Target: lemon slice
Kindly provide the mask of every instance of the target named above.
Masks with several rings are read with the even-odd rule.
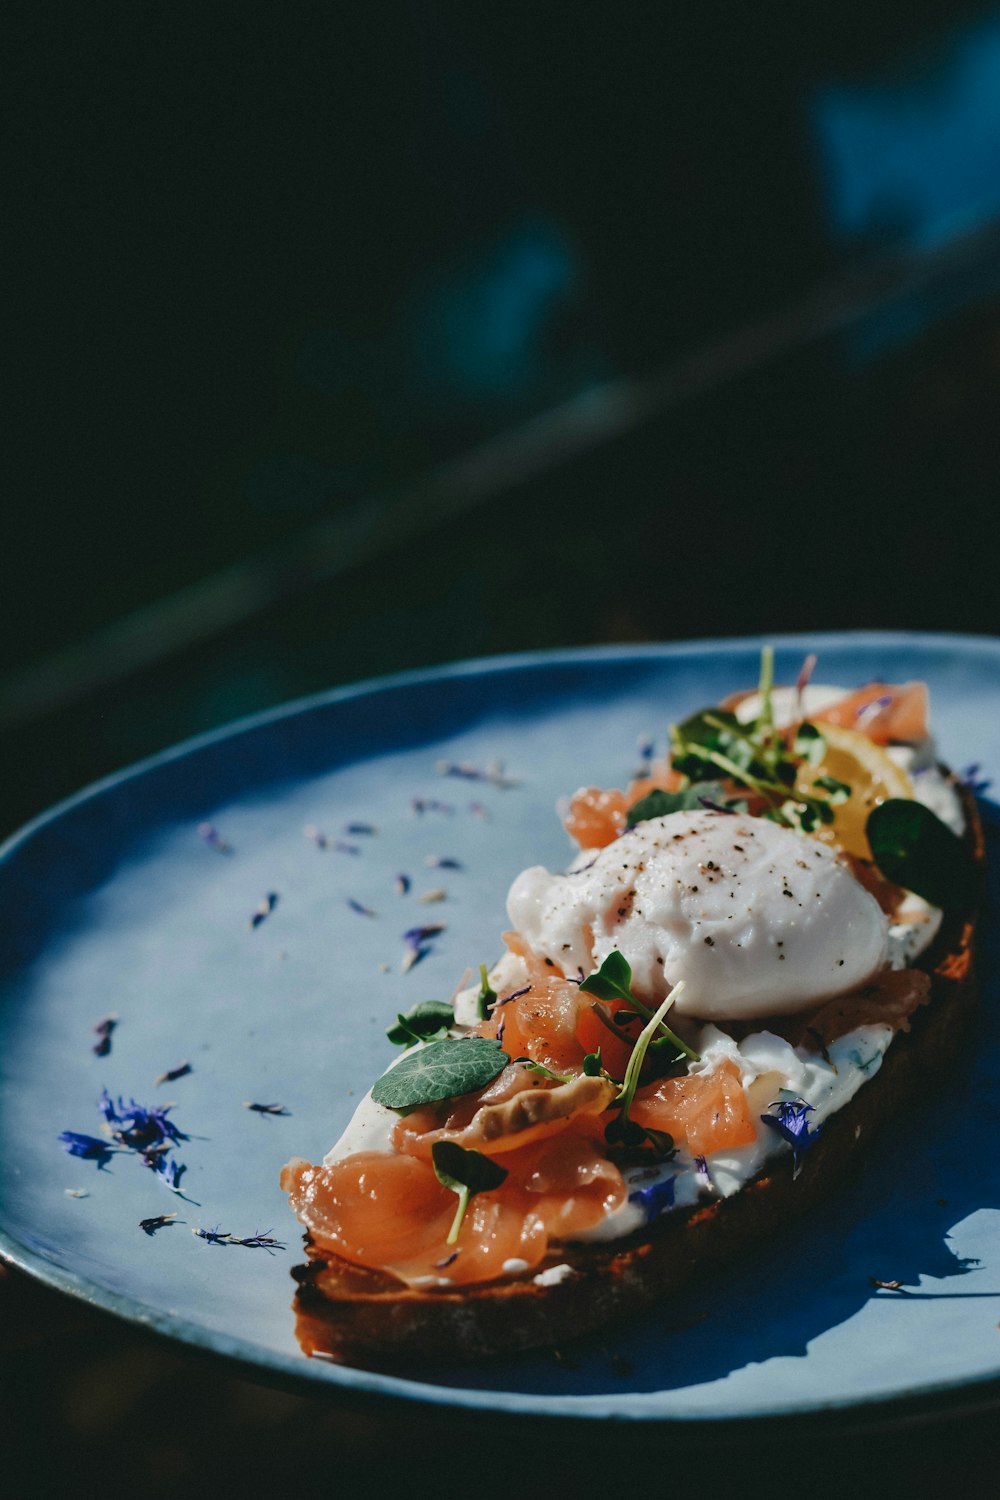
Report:
[[[826,743],[826,752],[820,765],[801,767],[797,784],[798,790],[809,791],[819,777],[830,777],[851,787],[851,795],[834,809],[834,822],[817,830],[818,836],[859,857],[870,860],[871,852],[865,830],[867,819],[874,807],[890,798],[914,798],[914,789],[910,777],[891,758],[886,750],[861,733],[834,725],[817,723]]]

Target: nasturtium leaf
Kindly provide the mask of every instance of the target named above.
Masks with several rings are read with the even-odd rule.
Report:
[[[421,1041],[427,1041],[445,1034],[454,1022],[454,1011],[450,1004],[432,1000],[419,1002],[404,1014],[398,1014],[396,1023],[387,1029],[386,1034],[389,1040],[395,1044],[407,1047]]]
[[[378,1103],[395,1110],[408,1110],[447,1098],[468,1093],[484,1087],[494,1079],[510,1061],[509,1057],[493,1039],[476,1037],[436,1041],[408,1053],[375,1083],[371,1096]]]
[[[875,807],[866,822],[866,832],[874,861],[884,876],[936,906],[950,910],[967,908],[975,898],[977,881],[975,866],[965,844],[929,808],[914,800],[891,798]]]

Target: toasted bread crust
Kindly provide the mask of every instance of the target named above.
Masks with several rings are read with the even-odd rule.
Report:
[[[978,999],[974,960],[977,912],[946,920],[923,966],[931,973],[931,999],[894,1040],[875,1079],[826,1121],[797,1173],[790,1153],[776,1158],[732,1196],[668,1213],[651,1226],[613,1244],[563,1245],[529,1276],[454,1290],[414,1290],[382,1274],[352,1265],[307,1241],[308,1265],[297,1270],[297,1335],[304,1352],[381,1366],[439,1359],[470,1361],[555,1344],[643,1309],[710,1270],[736,1258],[746,1247],[780,1234],[787,1223],[816,1206],[857,1161],[857,1150],[884,1124],[956,1062],[973,1027]],[[973,798],[963,790],[968,845],[980,869],[984,863],[983,834]],[[547,1270],[554,1274],[540,1284],[538,1274]]]

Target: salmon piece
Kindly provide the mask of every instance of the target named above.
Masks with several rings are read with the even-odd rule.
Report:
[[[581,848],[602,848],[614,841],[624,831],[629,803],[625,793],[616,789],[603,790],[594,786],[579,789],[572,797],[564,823],[567,832]]]
[[[282,1173],[282,1187],[289,1193],[291,1205],[318,1245],[350,1262],[389,1274],[411,1287],[443,1282],[455,1286],[488,1281],[530,1270],[544,1258],[552,1239],[577,1234],[625,1202],[627,1191],[619,1170],[603,1156],[603,1136],[597,1121],[553,1142],[540,1142],[503,1155],[508,1176],[498,1189],[477,1195],[470,1201],[454,1246],[447,1243],[457,1204],[456,1195],[438,1182],[431,1163],[406,1154],[358,1153],[330,1166],[314,1166],[302,1161],[291,1162]]]
[[[576,1026],[576,1037],[585,1054],[593,1054],[600,1048],[602,1065],[611,1076],[618,1079],[623,1079],[642,1021],[633,1021],[620,1028],[610,1028],[599,1017],[599,1010],[610,1019],[620,1012],[630,1009],[625,1002],[617,999],[601,1003],[585,992],[580,992],[581,1003]]]
[[[714,1152],[752,1143],[757,1137],[739,1070],[732,1061],[726,1060],[712,1074],[667,1078],[638,1089],[629,1115],[640,1125],[669,1133],[677,1145],[686,1147],[692,1154],[706,1156]]]
[[[884,745],[892,741],[918,741],[926,737],[928,730],[928,694],[926,684],[917,680],[900,685],[889,685],[879,682],[871,683],[810,716],[816,723],[825,722],[865,734],[877,744]]]

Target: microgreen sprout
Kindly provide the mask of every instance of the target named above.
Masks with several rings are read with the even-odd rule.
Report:
[[[386,1034],[391,1042],[408,1048],[418,1043],[440,1040],[447,1036],[454,1019],[453,1007],[445,1002],[432,1000],[419,1002],[406,1012],[397,1014],[396,1023],[388,1028]]]
[[[507,1170],[479,1151],[461,1147],[455,1141],[436,1141],[432,1148],[432,1160],[435,1174],[442,1185],[456,1193],[459,1203],[445,1243],[452,1245],[456,1243],[469,1202],[476,1194],[492,1190],[500,1186],[508,1175]]]
[[[617,999],[624,1000],[648,1023],[652,1013],[633,993],[631,987],[631,968],[628,962],[618,950],[612,950],[603,961],[596,972],[584,978],[580,983],[580,988],[606,1001]],[[691,1061],[700,1061],[699,1054],[663,1023],[662,1019],[657,1023],[663,1039],[668,1041]],[[660,1008],[664,1014],[669,1007],[665,1004]]]
[[[674,1146],[669,1134],[639,1126],[629,1118],[631,1109],[645,1056],[663,1022],[663,1018],[683,989],[685,983],[682,979],[674,987],[650,1018],[635,1042],[615,1104],[619,1111],[617,1118],[606,1127],[605,1135],[609,1143],[620,1143],[627,1146],[640,1144],[647,1140],[662,1154],[667,1154]]]
[[[490,1015],[497,1002],[498,996],[489,983],[487,968],[486,964],[480,964],[480,987],[477,999],[477,1012],[480,1019],[487,1019]]]

